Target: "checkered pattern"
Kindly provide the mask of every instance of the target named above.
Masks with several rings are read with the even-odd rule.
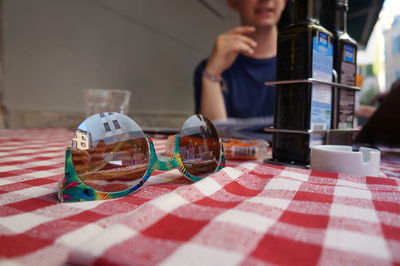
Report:
[[[398,167],[399,159],[399,153],[397,152],[398,153],[385,152],[382,157],[381,162],[381,171],[387,176],[400,178],[400,167]]]
[[[267,265],[271,264],[374,265],[400,264],[400,180],[395,178],[365,177],[344,174],[320,172],[248,162],[228,162],[228,167],[196,183],[191,183],[181,176],[177,170],[155,173],[144,188],[134,194],[115,200],[72,203],[59,203],[56,198],[56,183],[63,175],[64,151],[72,136],[72,131],[60,129],[30,130],[0,130],[0,264],[25,265],[55,265],[67,263],[89,264],[180,265]],[[384,162],[395,172],[400,169],[400,162],[392,160]],[[164,149],[165,140],[155,141],[156,147],[160,150]]]

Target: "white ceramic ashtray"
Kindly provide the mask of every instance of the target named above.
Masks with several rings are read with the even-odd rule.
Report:
[[[380,150],[362,147],[357,151],[353,151],[351,146],[329,145],[318,145],[311,148],[311,154],[310,167],[312,170],[345,173],[364,176],[379,176],[380,162]]]

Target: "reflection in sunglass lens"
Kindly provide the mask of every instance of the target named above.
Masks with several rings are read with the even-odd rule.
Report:
[[[220,156],[220,148],[218,135],[216,130],[212,123],[206,118],[200,115],[193,115],[185,121],[180,133],[180,150],[181,158],[186,169],[193,175],[197,177],[204,177],[217,169]]]
[[[147,169],[149,162],[149,149],[146,137],[138,125],[128,117],[117,113],[99,113],[88,118],[78,126],[72,142],[72,160],[76,171],[82,181],[87,185],[97,190],[105,192],[116,192],[128,189],[139,183],[143,177]]]

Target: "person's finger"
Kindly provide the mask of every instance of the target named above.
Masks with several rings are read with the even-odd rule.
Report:
[[[243,42],[238,41],[233,44],[233,49],[235,52],[242,53],[247,53],[252,54],[254,53],[254,49],[250,46]]]
[[[220,37],[217,43],[217,47],[216,51],[218,51],[223,54],[229,52],[241,52],[246,51],[250,53],[251,55],[254,51],[254,49],[257,45],[257,43],[253,40],[252,39],[245,36],[237,35],[229,35],[221,37]]]
[[[230,34],[242,34],[251,33],[255,31],[256,30],[255,27],[251,26],[238,26],[240,27],[236,27],[232,29],[225,33]]]
[[[231,35],[226,37],[226,40],[237,41],[243,42],[250,46],[254,48],[257,46],[257,42],[250,38],[246,36],[242,35]]]

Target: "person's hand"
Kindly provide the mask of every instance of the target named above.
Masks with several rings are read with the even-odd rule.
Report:
[[[209,59],[205,69],[208,72],[215,75],[220,75],[227,69],[231,66],[239,54],[242,53],[246,55],[250,55],[254,53],[254,48],[258,45],[254,40],[247,36],[244,35],[255,31],[255,27],[249,26],[241,26],[233,29],[218,36],[215,42],[212,53]]]
[[[371,102],[371,104],[375,105],[376,104],[381,104],[385,98],[389,93],[391,91],[387,91],[377,94]]]

